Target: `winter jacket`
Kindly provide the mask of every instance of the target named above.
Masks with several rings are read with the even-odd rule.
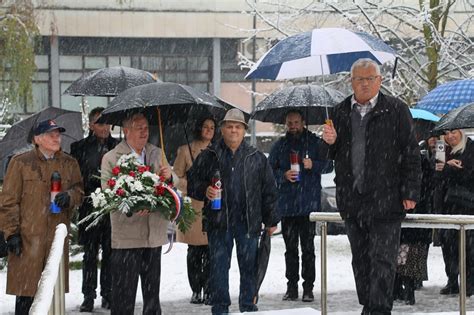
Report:
[[[96,136],[92,134],[86,138],[71,144],[71,154],[78,162],[81,170],[81,174],[84,182],[84,191],[86,197],[79,209],[79,220],[81,220],[91,213],[93,210],[92,202],[89,196],[92,192],[101,187],[100,176],[100,172],[99,172],[103,155],[114,148],[118,142],[118,141],[110,136],[105,141],[102,148]],[[96,239],[104,232],[110,233],[110,218],[105,218],[98,225],[90,229],[86,232],[85,230],[86,224],[79,225],[79,243],[83,245],[91,240]]]
[[[458,152],[452,155],[447,159],[457,159],[462,161],[462,168],[459,168],[445,164],[445,166],[441,172],[436,172],[435,175],[437,177],[439,185],[439,196],[442,196],[440,209],[442,214],[448,214],[452,215],[457,214],[470,215],[474,215],[474,209],[450,202],[446,200],[447,196],[446,191],[451,187],[462,186],[468,189],[474,195],[474,143],[471,139],[467,138],[465,149],[462,153]]]
[[[324,160],[326,156],[321,156],[319,151],[322,141],[313,134],[305,129],[301,135],[297,137],[291,134],[287,134],[276,142],[272,148],[269,157],[269,162],[273,170],[279,193],[278,198],[277,208],[280,217],[305,216],[314,211],[320,211],[321,203],[321,174],[331,172],[333,168],[332,161]],[[285,172],[290,170],[290,151],[297,151],[300,169],[299,181],[294,183],[287,180],[284,176]],[[305,170],[302,162],[307,153],[313,164],[311,170]]]
[[[247,231],[250,236],[258,236],[261,230],[262,223],[267,227],[276,226],[279,220],[275,211],[275,207],[277,196],[276,185],[271,168],[264,154],[254,148],[243,142],[240,148],[242,151],[243,167],[242,171],[243,175],[244,195],[246,199],[241,202],[245,205],[245,218],[247,226]],[[193,198],[204,201],[203,216],[203,229],[208,232],[212,230],[219,229],[224,230],[229,228],[229,221],[230,217],[226,191],[225,187],[223,187],[222,196],[222,207],[220,211],[211,210],[210,204],[205,195],[207,187],[209,186],[216,170],[219,170],[223,175],[223,166],[224,142],[222,139],[208,148],[199,155],[191,168],[188,172],[188,195]]]
[[[20,256],[10,253],[8,259],[7,293],[19,296],[35,296],[39,280],[47,259],[57,225],[63,222],[69,228],[71,218],[75,209],[81,204],[83,195],[81,175],[77,161],[67,154],[60,151],[55,154],[53,159],[46,160],[43,154],[36,148],[30,151],[13,157],[8,167],[0,199],[0,230],[4,231],[6,240],[15,233],[21,234],[22,244],[22,252]],[[50,208],[51,197],[50,193],[51,181],[51,176],[54,171],[58,171],[61,176],[62,191],[67,191],[71,198],[69,207],[56,214],[51,213]],[[66,239],[64,247],[64,262],[68,267],[68,240]],[[66,290],[68,290],[67,272],[66,268]]]
[[[402,219],[405,215],[402,200],[409,200],[418,201],[421,177],[420,153],[413,129],[413,122],[408,107],[402,102],[393,97],[387,96],[380,92],[377,103],[367,115],[366,142],[364,167],[365,173],[363,185],[364,192],[360,197],[354,188],[354,177],[352,173],[351,157],[352,135],[351,112],[351,96],[335,107],[333,117],[333,121],[337,134],[336,142],[330,146],[330,156],[335,162],[336,199],[342,218],[364,218],[382,220]],[[361,199],[365,207],[360,207]]]
[[[129,217],[117,211],[110,214],[112,234],[111,241],[111,248],[116,249],[147,248],[153,248],[161,246],[168,242],[167,235],[167,229],[169,221],[163,217],[160,213],[152,213],[142,216],[135,214]],[[111,176],[111,172],[117,161],[122,155],[126,155],[132,152],[125,140],[123,140],[111,151],[104,155],[101,166],[101,170],[102,188],[106,188],[106,182]],[[151,166],[154,172],[158,172],[161,166],[162,156],[162,151],[157,147],[148,143],[145,147],[146,165]],[[178,184],[178,179],[173,172],[173,182]],[[163,164],[168,165],[166,157]]]
[[[201,141],[193,141],[190,146],[186,145],[180,146],[178,149],[176,158],[173,166],[173,170],[179,178],[179,183],[176,187],[184,193],[187,194],[187,183],[186,172],[191,168],[193,161],[207,146]],[[193,208],[196,212],[196,219],[188,230],[184,233],[177,229],[176,234],[178,242],[182,242],[191,245],[207,245],[208,241],[206,232],[203,232],[202,225],[202,214],[203,202],[195,199],[191,199]],[[191,157],[192,152],[193,160]]]

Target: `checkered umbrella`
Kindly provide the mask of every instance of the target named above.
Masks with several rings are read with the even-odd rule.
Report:
[[[321,28],[288,37],[282,40],[261,57],[248,73],[245,79],[269,79],[274,80],[330,74],[349,71],[353,63],[360,58],[369,58],[380,64],[395,60],[396,52],[381,40],[363,32],[357,32],[341,28]]]
[[[467,79],[463,80],[458,80],[449,82],[438,86],[423,97],[416,106],[417,108],[426,110],[436,114],[444,114],[456,108],[469,103],[474,102],[474,79]]]

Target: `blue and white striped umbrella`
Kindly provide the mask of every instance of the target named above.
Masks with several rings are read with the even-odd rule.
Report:
[[[363,32],[357,32],[340,28],[321,28],[288,37],[282,40],[273,47],[263,56],[257,62],[246,75],[246,79],[269,79],[274,80],[330,74],[349,71],[353,63],[360,58],[369,58],[380,64],[395,60],[396,52],[381,40]]]
[[[440,85],[425,95],[417,104],[414,108],[424,109],[436,114],[445,114],[451,110],[474,101],[474,79],[466,79],[464,80],[459,80],[453,81]]]

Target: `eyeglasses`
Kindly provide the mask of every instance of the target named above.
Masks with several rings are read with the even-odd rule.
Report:
[[[382,77],[379,75],[375,76],[363,77],[355,77],[351,78],[352,81],[361,84],[359,83],[364,83],[362,82],[366,81],[370,84],[374,83],[377,78]]]

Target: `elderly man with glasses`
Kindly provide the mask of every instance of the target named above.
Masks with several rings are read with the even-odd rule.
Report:
[[[323,139],[329,146],[330,157],[335,160],[335,165],[338,207],[345,224],[352,251],[352,264],[359,302],[363,307],[362,314],[390,314],[393,304],[393,289],[402,220],[406,210],[414,208],[418,199],[421,175],[420,156],[418,145],[413,130],[413,122],[407,105],[395,98],[384,94],[380,91],[382,80],[378,64],[369,59],[359,59],[353,65],[351,71],[352,86],[354,93],[335,108],[333,122],[324,126]]]

